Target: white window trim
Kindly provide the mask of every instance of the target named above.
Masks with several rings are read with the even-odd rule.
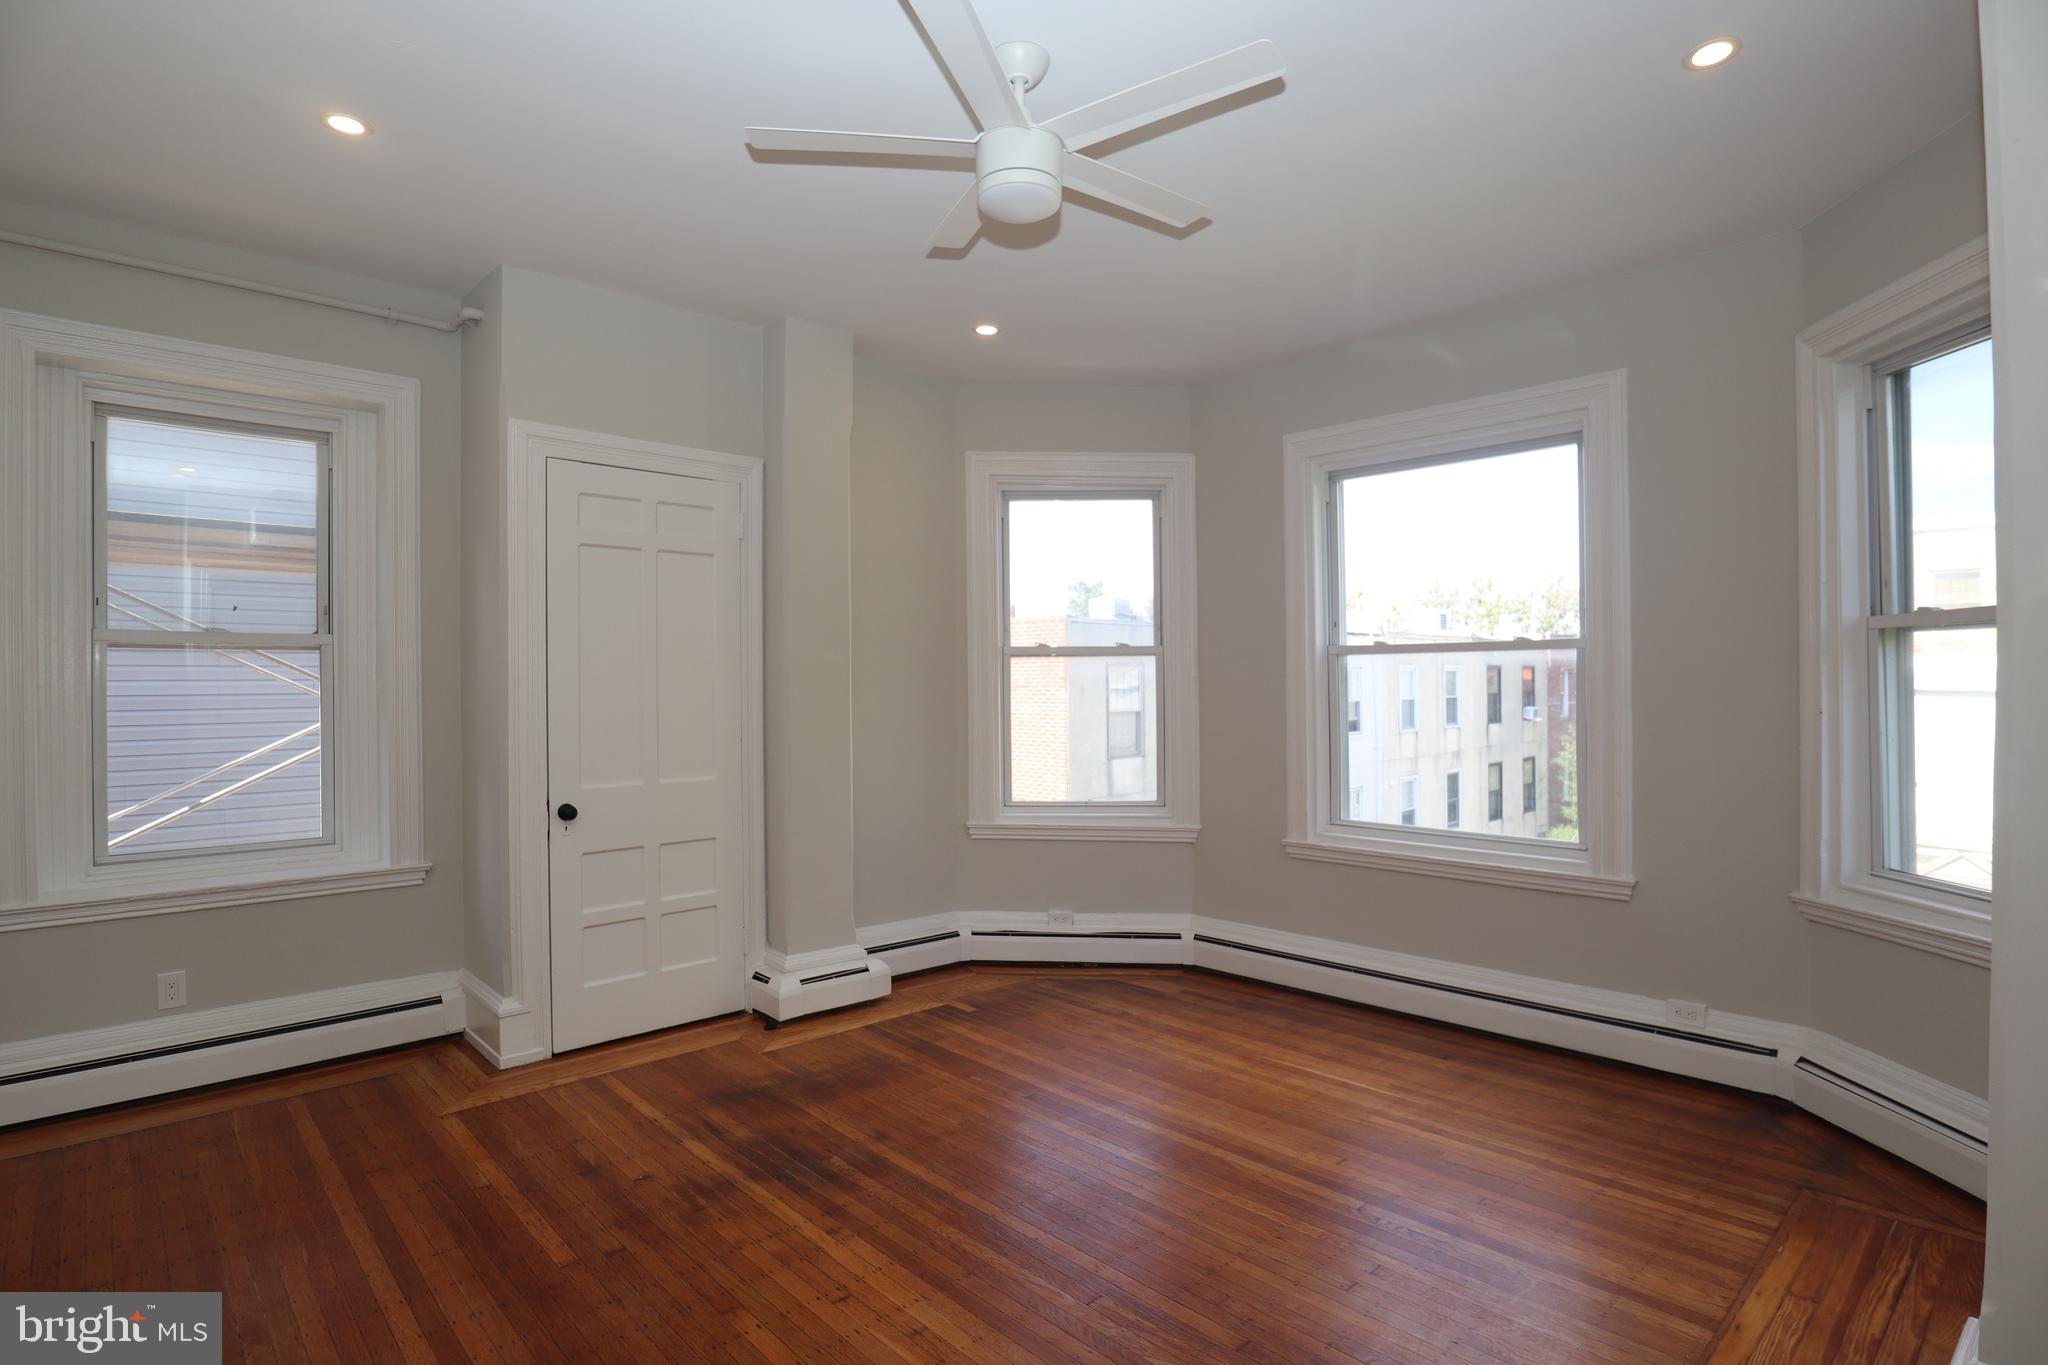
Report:
[[[1870,365],[1990,314],[1989,249],[1980,238],[1809,328],[1797,338],[1799,486],[1801,529],[1802,874],[1793,902],[1813,921],[1988,968],[1990,960],[1990,899],[1878,875],[1873,850],[1869,672],[1866,646],[1868,536],[1865,475],[1869,439]]]
[[[1615,372],[1286,436],[1285,455],[1289,811],[1284,847],[1290,856],[1614,900],[1631,898],[1631,741],[1625,371]],[[1533,841],[1457,831],[1339,826],[1331,806],[1333,748],[1329,731],[1328,613],[1322,608],[1327,550],[1326,492],[1331,474],[1552,437],[1574,437],[1582,441],[1584,569],[1580,671],[1581,848],[1546,848]]]
[[[0,679],[25,702],[0,714],[0,770],[37,777],[0,790],[0,931],[417,884],[427,876],[422,829],[418,538],[418,380],[16,312],[0,311],[0,507],[14,551],[0,593]],[[110,391],[142,404],[290,419],[332,430],[335,473],[331,595],[337,632],[334,839],[324,844],[95,865],[90,671],[93,536],[90,397]]]
[[[1190,454],[968,452],[967,457],[967,537],[969,729],[968,833],[979,838],[1191,842],[1199,834],[1199,763],[1195,533],[1195,460]],[[1158,613],[1162,626],[1161,803],[1150,807],[1063,808],[1041,812],[1008,805],[1003,788],[1002,622],[1001,519],[1005,495],[1125,491],[1157,497],[1160,510]]]

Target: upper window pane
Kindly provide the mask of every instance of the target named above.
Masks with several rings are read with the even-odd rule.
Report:
[[[108,628],[178,631],[209,630],[266,633],[315,633],[320,629],[318,514],[323,445],[316,437],[255,433],[110,414],[106,421],[104,467],[105,618]]]
[[[1351,644],[1566,638],[1580,634],[1580,523],[1579,446],[1575,443],[1347,476],[1336,481],[1341,531],[1341,642]]]
[[[1008,641],[1011,645],[1096,646],[1157,644],[1155,527],[1158,504],[1150,497],[1012,497],[1007,504],[1007,599]]]
[[[1996,603],[1992,342],[1988,338],[1905,369],[1896,378],[1906,437],[1903,449],[1907,540],[1910,558],[1911,607],[1955,608],[1992,605]]]

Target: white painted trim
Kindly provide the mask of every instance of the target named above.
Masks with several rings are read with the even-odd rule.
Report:
[[[1632,896],[1632,736],[1626,374],[1614,372],[1289,435],[1284,442],[1284,499],[1288,797],[1285,851],[1292,856],[1612,899]],[[1584,486],[1583,597],[1579,695],[1583,850],[1412,828],[1363,828],[1334,819],[1325,595],[1328,558],[1325,489],[1336,472],[1564,435],[1581,439]],[[1502,653],[1523,647],[1504,641]]]
[[[1989,968],[1990,918],[1988,901],[1876,876],[1872,849],[1869,688],[1866,645],[1868,536],[1866,493],[1868,366],[1988,315],[1990,307],[1989,247],[1980,238],[1805,330],[1796,340],[1800,527],[1802,870],[1794,903],[1809,920]]]
[[[466,1002],[464,1038],[497,1069],[504,1069],[544,1059],[549,1053],[539,1042],[534,1010],[515,999],[509,999],[466,969],[459,976],[459,985]]]
[[[1980,1333],[1980,1319],[1973,1316],[1967,1320],[1952,1357],[1951,1365],[1987,1365],[1979,1355]]]
[[[973,452],[967,452],[966,508],[969,722],[968,832],[970,837],[1191,842],[1199,835],[1199,736],[1195,457],[1186,454]],[[1163,767],[1161,804],[1151,807],[1066,807],[1040,812],[1006,806],[1004,783],[1002,669],[1004,605],[1000,562],[1002,505],[1005,493],[1088,490],[1157,494],[1162,522],[1158,616],[1162,624],[1160,743]]]
[[[466,1001],[453,973],[435,973],[160,1017],[106,1028],[0,1044],[0,1078],[174,1047],[185,1047],[438,996],[441,1006],[330,1024],[7,1084],[0,1084],[0,1125],[13,1124],[282,1069],[463,1031]]]
[[[1785,1098],[1980,1197],[1985,1186],[1986,1101],[1824,1033],[1790,1023],[1714,1010],[1698,1025],[1675,1024],[1662,1002],[1649,997],[1377,949],[1236,922],[1171,913],[1077,915],[1074,926],[1052,926],[1044,913],[956,912],[863,927],[857,935],[864,948],[898,975],[959,962],[1000,961],[1185,964]],[[1804,1057],[1850,1082],[1846,1087],[1814,1076],[1797,1065]],[[1091,932],[1171,933],[1172,939],[1091,938]],[[1702,1037],[1769,1051],[1754,1052],[1697,1041]],[[1033,931],[1029,938],[1000,935],[1002,929]]]
[[[1808,921],[1905,946],[1988,969],[1991,961],[1988,917],[1981,921],[1973,917],[1960,917],[1951,924],[1942,922],[1949,916],[1933,913],[1914,916],[1863,905],[1836,904],[1796,893],[1791,899]],[[1980,928],[1963,927],[1982,924]]]
[[[1139,824],[1130,822],[1074,823],[1035,822],[1029,824],[1018,822],[968,823],[967,830],[971,837],[994,839],[1193,843],[1199,838],[1200,827],[1175,824]]]
[[[64,924],[104,921],[253,903],[261,904],[353,892],[415,886],[427,880],[429,864],[360,868],[339,867],[295,877],[215,882],[195,890],[132,893],[110,898],[50,903],[32,908],[0,911],[0,933]]]
[[[1848,1089],[1795,1066],[1792,1099],[1800,1106],[1903,1157],[1982,1198],[1987,1178],[1988,1105],[1986,1101],[1829,1035],[1809,1030],[1802,1041],[1800,1056],[1852,1083]]]
[[[417,883],[424,878],[419,611],[419,382],[414,379],[22,313],[0,313],[0,517],[11,517],[8,571],[0,580],[0,677],[29,701],[0,715],[0,771],[37,773],[39,781],[0,789],[0,928],[73,923]],[[333,594],[337,631],[334,843],[306,848],[225,852],[211,856],[94,866],[89,809],[92,776],[78,756],[90,752],[90,628],[92,516],[87,462],[56,458],[83,447],[88,389],[110,387],[150,400],[286,411],[334,432],[335,513]]]
[[[892,968],[885,959],[869,955],[855,943],[788,957],[770,948],[765,960],[748,972],[746,998],[748,1007],[777,1022],[878,999],[891,993]]]
[[[1624,902],[1631,899],[1637,882],[1632,878],[1605,878],[1585,874],[1576,862],[1555,869],[1511,863],[1491,864],[1463,855],[1454,856],[1434,851],[1398,851],[1392,848],[1354,847],[1313,840],[1301,841],[1282,840],[1287,855],[1298,859],[1353,865],[1438,877]]]
[[[518,993],[504,1002],[522,1019],[516,1042],[496,1039],[497,1065],[506,1066],[551,1055],[546,676],[546,463],[551,457],[733,483],[740,491],[743,530],[741,683],[748,731],[744,743],[744,916],[749,971],[765,961],[765,862],[762,520],[763,460],[547,425],[514,418],[506,424],[507,690],[509,954],[502,976]]]

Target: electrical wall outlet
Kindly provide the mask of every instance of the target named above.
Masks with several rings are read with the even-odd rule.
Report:
[[[1056,909],[1048,912],[1048,923],[1053,926],[1072,927],[1076,924],[1075,913],[1071,910]]]
[[[1667,1016],[1671,1022],[1689,1026],[1700,1026],[1706,1022],[1709,1007],[1703,1003],[1672,999],[1667,1001]]]
[[[163,1010],[182,1008],[186,1003],[186,983],[184,970],[158,973],[157,981],[158,1009]]]

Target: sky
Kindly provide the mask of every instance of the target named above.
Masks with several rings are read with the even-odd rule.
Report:
[[[1066,616],[1074,582],[1100,583],[1105,598],[1126,598],[1139,616],[1152,617],[1154,562],[1153,538],[1156,504],[1149,498],[1049,499],[1012,498],[1008,506],[1009,574],[1010,602],[1018,618]]]
[[[1435,584],[1458,596],[1486,580],[1504,594],[1530,594],[1561,580],[1576,591],[1580,580],[1578,446],[1569,444],[1516,453],[1462,460],[1349,478],[1341,484],[1346,599],[1366,595],[1365,622],[1376,621],[1384,607],[1397,607],[1409,628],[1434,628],[1438,610],[1423,602]]]
[[[1995,525],[1993,506],[1992,342],[1987,339],[1913,367],[1909,376],[1909,418],[1911,451],[1911,496],[1915,531]]]

